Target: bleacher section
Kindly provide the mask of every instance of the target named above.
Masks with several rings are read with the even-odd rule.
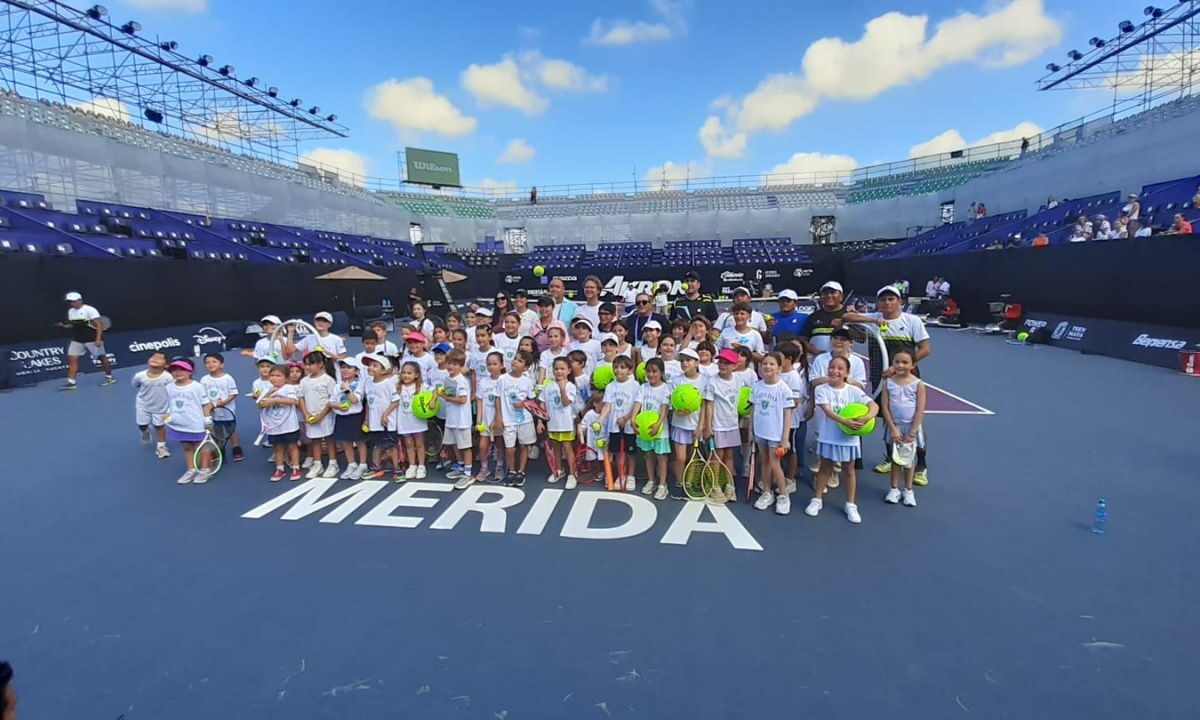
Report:
[[[587,251],[584,245],[579,244],[536,248],[517,261],[513,270],[529,269],[539,265],[553,271],[586,268],[665,267],[669,268],[712,267],[734,268],[741,264],[808,264],[812,259],[804,247],[793,243],[791,238],[736,239],[729,245],[723,246],[720,240],[686,241],[669,241],[659,250],[646,241],[633,241],[622,243],[601,243],[595,251]]]
[[[847,197],[847,203],[856,203],[873,201],[906,195],[918,195],[947,190],[966,183],[986,173],[999,169],[1010,162],[1010,158],[1003,157],[989,160],[967,161],[941,167],[893,174],[877,178],[866,178],[855,183]]]
[[[478,219],[496,219],[495,208],[490,202],[465,198],[413,193],[405,193],[390,191],[380,191],[375,194],[392,202],[415,214],[429,216],[456,217]]]

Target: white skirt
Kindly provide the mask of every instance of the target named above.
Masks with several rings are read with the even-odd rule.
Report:
[[[818,453],[821,458],[839,462],[847,462],[857,460],[862,456],[859,444],[849,445],[838,445],[822,442],[818,442],[817,447]]]

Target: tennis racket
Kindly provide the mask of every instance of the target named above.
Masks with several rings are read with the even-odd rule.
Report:
[[[719,490],[723,493],[727,491],[732,491],[734,484],[732,473],[726,464],[721,460],[720,455],[715,447],[715,439],[711,438],[708,440],[710,453],[709,458],[709,468],[711,475],[714,489]]]
[[[425,454],[427,460],[436,460],[442,454],[444,433],[440,423],[431,421],[424,432]]]
[[[611,456],[607,448],[603,448],[603,459],[606,484],[606,490],[610,491],[614,491],[614,477]]]
[[[706,475],[710,476],[708,482],[711,486],[711,476],[708,472],[709,465],[702,456],[699,449],[699,438],[693,438],[693,452],[683,471],[680,481],[683,491],[689,500],[706,500],[708,493],[705,488]]]
[[[193,467],[199,469],[202,465],[202,460],[206,454],[211,454],[214,458],[212,463],[209,467],[209,474],[214,475],[221,469],[223,461],[223,445],[218,443],[213,432],[216,426],[214,424],[213,428],[206,431],[204,439],[196,448],[193,455]]]
[[[756,453],[757,443],[753,437],[751,437],[751,444],[749,452],[749,467],[747,477],[747,485],[746,494],[747,502],[753,502],[754,498],[755,479],[756,471]]]
[[[102,330],[107,331],[111,329],[112,323],[111,319],[107,316],[102,315],[98,318]]]
[[[575,454],[576,458],[576,478],[578,483],[585,484],[591,484],[597,481],[601,474],[601,465],[599,461],[590,459],[587,456],[590,450],[586,443],[580,443],[576,448]]]
[[[854,352],[860,356],[866,358],[869,392],[873,399],[878,400],[883,388],[883,374],[890,365],[890,356],[880,328],[876,324],[851,324],[850,330],[855,343]]]
[[[626,474],[626,446],[625,437],[622,437],[621,447],[618,454],[617,465],[617,476],[615,489],[623,492]]]

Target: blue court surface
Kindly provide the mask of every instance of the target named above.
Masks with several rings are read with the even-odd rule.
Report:
[[[921,369],[929,381],[994,414],[935,414],[928,418],[930,486],[918,490],[918,508],[884,505],[885,477],[867,471],[860,476],[861,526],[848,524],[835,489],[818,519],[803,515],[809,489],[801,486],[792,515],[782,518],[741,503],[727,509],[675,501],[618,503],[601,490],[549,491],[537,471],[523,490],[476,487],[476,501],[511,506],[484,514],[460,511],[472,501],[435,476],[420,484],[312,482],[302,498],[270,504],[302,484],[271,483],[259,448],[205,486],[176,486],[181,454],[161,462],[137,438],[128,368],[109,389],[89,375],[75,394],[44,386],[3,395],[7,471],[0,487],[0,543],[5,549],[0,608],[0,654],[14,663],[22,717],[103,719],[320,718],[886,718],[1196,718],[1200,701],[1191,686],[1200,668],[1198,525],[1197,381],[1164,370],[1052,349],[1011,346],[998,338],[934,331],[934,355]],[[1108,534],[1089,532],[1098,497],[1109,503]],[[254,376],[249,360],[238,356],[228,366],[245,390]],[[869,467],[882,455],[878,433],[864,445]],[[250,402],[239,412],[245,434],[257,427]],[[629,522],[635,535],[609,529]]]

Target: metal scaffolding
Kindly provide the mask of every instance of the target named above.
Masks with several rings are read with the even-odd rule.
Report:
[[[1089,51],[1070,50],[1067,64],[1049,63],[1046,67],[1048,73],[1037,81],[1038,90],[1111,90],[1114,109],[1129,112],[1145,109],[1161,100],[1190,94],[1200,78],[1200,47],[1200,0],[1182,0],[1164,7],[1146,6],[1142,11],[1144,21],[1137,25],[1128,20],[1119,22],[1116,35],[1108,38],[1094,36],[1088,41]]]
[[[201,52],[186,56],[176,42],[143,35],[136,20],[115,25],[102,5],[80,10],[53,0],[0,0],[0,88],[23,97],[80,108],[153,130],[215,145],[231,151],[277,162],[294,163],[302,141],[348,136],[346,128],[318,106],[287,95],[256,77],[238,73],[235,67]]]

